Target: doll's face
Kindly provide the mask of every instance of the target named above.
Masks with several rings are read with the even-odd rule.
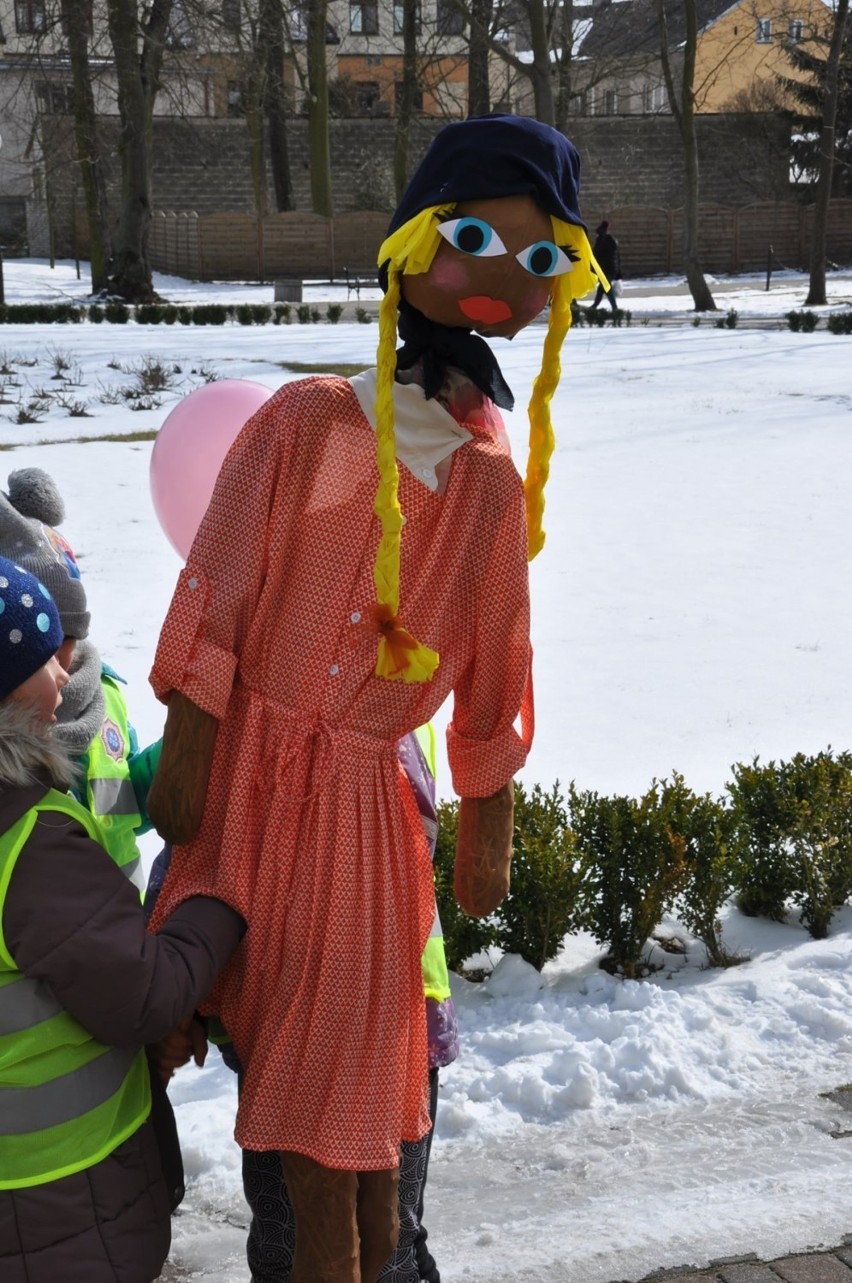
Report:
[[[407,302],[432,321],[446,326],[471,328],[486,336],[512,337],[531,322],[542,310],[548,301],[553,276],[571,268],[570,258],[553,244],[551,219],[527,194],[459,203],[441,226],[442,241],[427,273],[402,276],[402,293]]]

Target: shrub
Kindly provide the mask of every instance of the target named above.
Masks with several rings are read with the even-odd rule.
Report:
[[[730,807],[706,794],[699,797],[685,787],[682,776],[673,775],[672,808],[675,828],[685,839],[684,855],[689,873],[676,905],[676,914],[692,935],[704,944],[709,962],[714,965],[723,966],[740,960],[725,950],[721,937],[720,911],[734,889],[734,862],[732,856],[733,817]]]
[[[130,310],[127,304],[121,301],[115,300],[111,300],[104,305],[104,319],[108,322],[114,324],[126,324],[130,317]]]
[[[228,318],[230,309],[223,304],[198,304],[189,309],[191,313],[191,323],[197,325],[212,325],[216,326],[224,325]]]
[[[800,908],[802,921],[815,938],[824,937],[836,906],[843,903],[852,890],[852,754],[842,753],[835,758],[829,749],[814,756],[796,755],[788,762],[734,766],[734,780],[728,787],[733,806],[738,904],[745,913],[783,921],[789,900]]]
[[[786,312],[786,317],[790,331],[796,332],[801,331],[807,333],[813,332],[818,323],[818,315],[812,311],[808,310],[794,311]]]
[[[443,931],[447,962],[450,969],[460,971],[467,960],[497,942],[497,928],[494,920],[467,917],[457,904],[454,892],[455,851],[458,828],[458,802],[443,802],[437,808],[438,834],[434,865],[436,894]]]
[[[291,320],[291,306],[286,303],[274,304],[274,313],[273,320],[274,324],[290,324]]]
[[[179,314],[179,310],[175,305],[166,304],[161,306],[162,322],[168,325],[174,325],[178,318]]]
[[[140,304],[135,307],[135,319],[137,323],[146,324],[159,324],[163,318],[163,309],[161,304]]]
[[[826,326],[830,333],[837,335],[847,335],[852,334],[852,308],[847,311],[829,314],[826,320]]]
[[[716,328],[720,328],[735,329],[738,324],[738,312],[734,309],[730,309],[725,316],[716,320]]]
[[[536,784],[529,793],[517,781],[515,785],[514,851],[511,869],[511,888],[508,896],[496,912],[498,944],[505,951],[520,955],[539,970],[557,953],[567,932],[576,929],[581,878],[574,835],[570,829],[558,781],[547,794]]]
[[[179,306],[177,313],[177,318],[180,324],[187,326],[193,324],[193,316],[194,308],[187,306]]]
[[[653,780],[650,790],[639,800],[623,796],[603,797],[593,792],[578,792],[572,783],[569,793],[569,817],[575,835],[582,876],[582,903],[579,920],[609,952],[608,967],[634,979],[641,973],[643,951],[651,934],[687,883],[689,869],[685,856],[686,840],[674,827],[678,786]]]
[[[327,305],[326,314],[326,318],[329,324],[336,324],[340,321],[343,311],[343,304],[331,304]]]
[[[363,324],[370,324],[372,320],[371,314],[362,306],[356,306],[355,312],[357,321]]]

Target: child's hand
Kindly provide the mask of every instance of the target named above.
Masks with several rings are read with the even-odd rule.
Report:
[[[156,1044],[149,1045],[147,1049],[148,1058],[163,1082],[167,1085],[177,1068],[183,1067],[193,1056],[198,1067],[203,1066],[207,1053],[207,1040],[206,1029],[203,1023],[194,1017],[189,1017],[167,1036]]]

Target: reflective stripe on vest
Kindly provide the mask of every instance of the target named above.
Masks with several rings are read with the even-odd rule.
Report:
[[[442,930],[438,909],[436,905],[434,922],[421,961],[425,997],[441,1002],[449,998],[451,994]],[[433,779],[436,773],[436,739],[434,729],[430,722],[416,729],[415,734]],[[421,816],[427,839],[433,847],[437,831],[436,821]]]
[[[23,976],[10,955],[2,931],[3,907],[15,864],[41,812],[62,813],[76,820],[94,840],[104,845],[99,823],[75,799],[52,790],[0,838],[0,1190],[39,1185],[94,1165],[113,1151],[140,1127],[150,1112],[150,1084],[146,1057],[141,1049],[108,1047],[97,1041],[63,1009],[47,982]]]
[[[134,884],[145,891],[135,833],[142,821],[137,800],[130,777],[127,759],[131,741],[126,707],[123,696],[114,680],[104,673],[101,684],[105,703],[104,718],[100,729],[89,749],[86,794],[89,810],[101,822],[105,847],[117,865]]]

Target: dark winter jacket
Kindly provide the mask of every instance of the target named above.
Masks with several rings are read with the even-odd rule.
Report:
[[[238,943],[244,929],[242,918],[221,902],[200,897],[183,903],[156,936],[148,935],[137,892],[105,852],[72,818],[58,812],[44,814],[21,851],[9,882],[2,919],[5,943],[18,968],[27,976],[46,981],[66,1010],[98,1040],[114,1046],[137,1046],[160,1039],[193,1011]],[[0,1191],[0,1279],[5,1283],[151,1283],[160,1273],[170,1242],[170,1203],[151,1119],[106,1158],[81,1172],[33,1187]],[[64,790],[69,781],[69,762],[45,728],[36,726],[8,701],[0,703],[0,833],[5,832],[44,795],[50,785]]]
[[[610,283],[621,279],[622,275],[618,242],[609,231],[600,231],[597,236],[593,248],[594,257]]]

